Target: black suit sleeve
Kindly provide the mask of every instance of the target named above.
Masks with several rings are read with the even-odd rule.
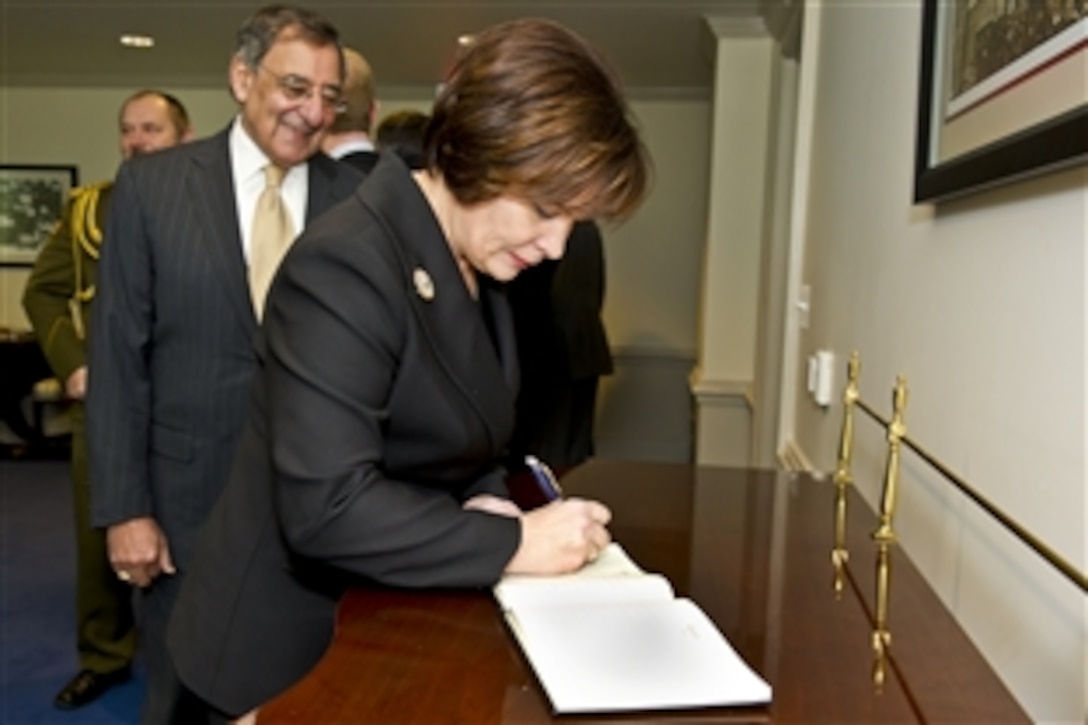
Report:
[[[345,231],[342,239],[311,244],[303,237],[288,256],[271,294],[264,330],[266,360],[262,386],[278,516],[290,547],[298,554],[395,586],[487,586],[497,579],[520,543],[520,525],[517,520],[461,509],[460,499],[469,489],[493,487],[486,474],[494,468],[477,466],[478,478],[444,475],[459,466],[463,448],[472,447],[473,416],[460,407],[457,392],[446,384],[422,401],[414,391],[444,380],[440,364],[429,360],[404,292],[402,274],[381,245]],[[416,426],[410,436],[397,431],[401,417],[422,415],[427,429]],[[392,445],[404,453],[401,465],[390,462]]]
[[[106,526],[151,513],[152,506],[147,461],[150,424],[150,372],[148,361],[153,311],[150,251],[143,231],[141,185],[129,163],[121,166],[112,195],[100,262],[96,296],[91,323],[87,410],[87,425],[91,465],[92,521],[97,526]]]

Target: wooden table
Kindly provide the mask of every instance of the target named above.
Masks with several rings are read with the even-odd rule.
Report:
[[[584,721],[661,722],[1029,722],[1024,713],[901,550],[892,552],[889,621],[892,638],[882,687],[874,685],[875,546],[870,536],[877,522],[873,512],[853,490],[846,490],[845,541],[850,555],[836,595],[831,554],[835,541],[835,486],[806,476],[772,471],[645,463],[596,461],[572,471],[562,479],[567,493],[606,501],[614,512],[613,535],[645,570],[665,572],[679,594],[692,597],[710,615],[741,655],[773,685],[773,701],[770,707],[596,717]],[[351,591],[342,602],[335,644],[308,677],[261,711],[260,723],[551,723],[547,702],[487,592],[418,592],[361,588]],[[584,719],[564,716],[559,721],[576,724]]]

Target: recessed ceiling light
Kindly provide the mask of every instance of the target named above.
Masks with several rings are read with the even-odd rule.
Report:
[[[146,49],[154,46],[155,42],[153,37],[144,35],[128,34],[120,35],[120,44],[126,47]]]

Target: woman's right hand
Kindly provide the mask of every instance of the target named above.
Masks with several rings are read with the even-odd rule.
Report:
[[[562,574],[574,571],[595,558],[612,540],[606,527],[611,518],[610,509],[596,501],[572,498],[559,500],[524,514],[521,518],[522,530],[521,543],[505,569],[505,573],[544,575]]]

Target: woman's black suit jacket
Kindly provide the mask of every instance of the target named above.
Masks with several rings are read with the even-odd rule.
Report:
[[[227,714],[238,715],[264,703],[303,676],[319,659],[332,639],[335,603],[352,578],[405,587],[484,587],[496,582],[521,541],[517,520],[461,509],[461,501],[479,492],[506,494],[498,461],[513,427],[517,367],[510,313],[499,287],[482,283],[478,302],[469,295],[433,213],[401,160],[388,154],[356,193],[310,225],[289,253],[274,282],[258,344],[260,362],[251,410],[228,486],[207,523],[171,621],[168,643],[182,681],[198,695]]]

